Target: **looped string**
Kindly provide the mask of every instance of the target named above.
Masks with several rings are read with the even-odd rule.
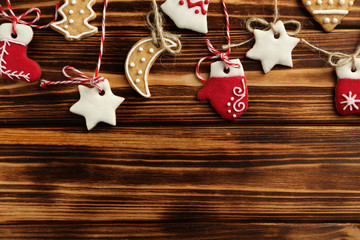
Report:
[[[246,28],[248,32],[253,33],[255,29],[255,28],[251,25],[256,24],[264,26],[264,31],[270,30],[271,28],[275,35],[279,34],[275,26],[275,25],[278,20],[279,11],[278,10],[278,5],[277,0],[275,0],[274,3],[274,10],[273,21],[269,22],[266,20],[262,18],[255,17],[249,18],[246,22]],[[283,21],[284,25],[292,25],[296,27],[295,30],[290,31],[286,31],[288,35],[293,36],[297,34],[301,31],[301,24],[299,21],[295,20],[291,19],[293,20],[289,20]],[[238,47],[246,44],[254,40],[254,37],[251,38],[245,41],[239,43],[224,45],[222,46],[224,50],[225,50],[232,47]]]
[[[230,66],[236,68],[240,68],[240,65],[232,62],[229,59],[229,55],[232,49],[228,48],[226,52],[221,52],[214,48],[210,41],[210,40],[207,39],[206,41],[208,49],[213,55],[214,56],[207,56],[200,59],[196,67],[196,75],[199,80],[205,84],[206,80],[200,76],[200,66],[203,61],[210,59],[220,59],[224,62],[225,66],[225,69],[229,69]],[[230,31],[229,17],[225,2],[225,0],[222,0],[223,10],[225,15],[226,23],[226,29],[228,44],[229,45],[231,44]]]
[[[180,53],[182,46],[179,35],[176,35],[169,32],[164,31],[162,25],[163,25],[163,21],[162,14],[159,12],[156,0],[152,0],[152,7],[153,9],[147,14],[146,18],[146,22],[148,26],[148,27],[151,31],[151,35],[153,40],[153,43],[158,46],[163,46],[167,52],[173,55],[176,55]],[[176,44],[176,48],[170,48],[168,45],[165,41],[165,39],[169,39],[175,42]]]
[[[49,27],[50,23],[54,22],[57,18],[58,11],[57,13],[57,11],[59,7],[59,2],[57,3],[55,11],[54,19],[49,23],[45,25],[36,25],[35,22],[36,22],[40,19],[41,15],[41,10],[38,8],[31,8],[24,13],[17,17],[13,11],[10,0],[6,0],[8,8],[10,14],[9,16],[0,3],[0,16],[9,19],[12,23],[12,31],[15,35],[16,33],[16,24],[20,23],[21,24],[27,25],[34,28],[41,29]],[[35,18],[31,21],[29,21],[21,20],[24,18],[29,14],[33,13],[34,11],[36,14]]]
[[[305,39],[301,39],[301,43],[303,43],[307,46],[316,50],[328,56],[328,63],[333,67],[338,67],[343,66],[351,62],[352,62],[352,70],[356,71],[355,60],[355,59],[359,57],[360,55],[360,45],[358,45],[354,53],[352,54],[347,54],[339,52],[330,52],[322,49],[311,44],[307,41]]]
[[[103,91],[102,86],[101,88],[100,83],[104,81],[106,79],[104,77],[98,76],[100,69],[103,55],[105,36],[105,27],[106,13],[108,2],[108,0],[104,0],[104,5],[102,23],[102,34],[101,38],[100,51],[97,66],[94,74],[92,78],[89,77],[84,74],[79,70],[73,67],[69,66],[65,66],[62,71],[64,76],[70,80],[59,81],[55,81],[41,80],[40,87],[44,88],[48,85],[74,84],[80,84],[89,85],[93,87],[95,87],[101,92]],[[70,76],[67,72],[67,70],[71,70],[75,72],[78,76]]]

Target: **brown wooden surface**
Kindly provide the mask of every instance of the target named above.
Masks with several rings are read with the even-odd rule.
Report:
[[[107,18],[107,36],[101,73],[110,80],[114,93],[127,98],[117,111],[117,127],[101,124],[90,132],[86,130],[83,118],[68,112],[69,107],[78,100],[77,86],[63,86],[40,89],[38,83],[31,84],[1,79],[0,90],[0,239],[281,239],[360,239],[360,116],[343,117],[336,114],[334,106],[334,90],[336,75],[323,56],[300,45],[293,51],[294,69],[278,66],[264,76],[259,62],[244,57],[251,44],[233,50],[231,58],[240,58],[244,66],[249,88],[249,109],[239,120],[232,122],[222,120],[207,102],[196,101],[196,94],[202,85],[195,77],[194,68],[198,59],[209,54],[204,43],[207,37],[217,48],[226,42],[224,35],[224,19],[220,2],[212,0],[209,9],[209,34],[204,35],[176,28],[170,19],[166,18],[165,29],[182,35],[183,51],[177,58],[162,56],[153,66],[150,77],[151,99],[145,99],[132,90],[125,79],[123,66],[127,52],[136,41],[149,34],[144,22],[144,16],[150,8],[150,1],[136,1],[110,0]],[[97,61],[100,33],[79,42],[68,42],[58,32],[48,29],[35,31],[35,36],[28,49],[29,56],[41,65],[44,79],[62,80],[61,68],[68,64],[91,75]],[[356,2],[350,13],[332,33],[324,33],[298,0],[279,0],[280,19],[296,19],[304,24],[299,36],[326,50],[353,53],[360,38],[360,3]],[[250,35],[244,29],[246,19],[253,16],[264,17],[270,20],[273,10],[273,0],[227,0],[231,21],[231,34],[234,42],[248,39]],[[56,0],[39,1],[13,0],[13,6],[18,14],[33,6],[39,7],[43,12],[41,23],[45,23],[51,19]],[[101,27],[102,0],[93,7],[98,16],[92,24]],[[205,77],[209,70],[207,62],[200,68]]]

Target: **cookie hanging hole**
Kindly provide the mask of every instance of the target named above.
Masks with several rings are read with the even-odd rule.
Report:
[[[280,37],[280,33],[275,33],[274,36],[275,39],[279,39]]]
[[[227,69],[226,66],[223,70],[223,71],[225,74],[229,74],[230,70],[229,66]]]
[[[17,37],[17,34],[15,33],[11,33],[11,37],[14,39],[18,38]]]
[[[104,96],[105,95],[105,91],[103,90],[100,92],[99,93],[100,96]]]
[[[351,70],[351,72],[356,72],[357,71],[356,67],[352,67]]]

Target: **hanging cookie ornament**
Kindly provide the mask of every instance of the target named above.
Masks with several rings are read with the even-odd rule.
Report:
[[[197,1],[185,0],[166,0],[161,6],[161,8],[165,14],[167,14],[174,22],[178,28],[189,29],[197,32],[206,34],[208,32],[207,21],[207,15],[209,0],[201,0]]]
[[[321,25],[326,32],[330,32],[339,24],[340,24],[342,19],[347,15],[351,8],[354,4],[355,0],[302,0],[305,7],[312,15],[317,22]]]
[[[229,120],[233,120],[241,116],[246,111],[248,104],[248,92],[243,67],[239,59],[229,60],[230,48],[228,48],[226,52],[223,53],[215,49],[208,39],[207,42],[207,46],[210,52],[215,55],[205,57],[200,59],[196,67],[196,74],[198,78],[205,86],[197,94],[199,100],[209,100],[214,109],[220,114],[222,118]],[[222,59],[211,64],[210,78],[206,80],[201,77],[199,71],[201,62],[210,59]],[[227,36],[229,46],[231,44],[229,22],[229,17],[224,0],[221,0],[226,18]]]
[[[328,61],[331,66],[334,67],[338,78],[336,87],[335,92],[335,99],[337,112],[342,115],[360,114],[360,49],[359,45],[356,50],[353,54],[346,54],[339,52],[330,52],[317,47],[311,44],[307,41],[305,39],[301,39],[301,42],[307,46],[320,52],[328,56]]]
[[[174,56],[181,52],[181,43],[178,36],[164,31],[162,25],[162,17],[158,10],[156,0],[152,0],[152,6],[153,10],[148,13],[146,19],[147,24],[151,32],[151,37],[147,37],[140,40],[132,47],[127,56],[125,63],[125,75],[132,88],[145,98],[149,98],[151,96],[148,84],[148,79],[149,73],[153,64],[160,55],[164,52],[166,52]]]
[[[282,21],[278,19],[278,13],[277,0],[274,0],[274,12],[273,21],[269,22],[262,18],[251,18],[247,20],[246,25],[247,30],[255,36],[250,39],[240,43],[223,46],[224,49],[241,46],[255,39],[255,43],[251,49],[245,54],[248,58],[261,61],[261,63],[264,73],[268,73],[275,65],[281,65],[289,67],[293,67],[292,56],[292,50],[296,47],[300,40],[299,38],[291,37],[300,32],[301,28],[300,22],[293,20]],[[296,29],[292,31],[287,31],[284,25],[292,25],[296,26]],[[253,28],[252,25],[255,24],[266,26],[263,30]]]
[[[85,117],[87,129],[90,130],[100,122],[103,122],[115,126],[116,124],[116,110],[125,99],[121,97],[114,95],[111,90],[110,85],[108,80],[98,75],[100,69],[103,53],[105,34],[105,17],[108,1],[104,0],[104,6],[102,24],[102,33],[100,51],[99,57],[96,69],[93,77],[89,77],[73,67],[67,66],[63,68],[63,75],[70,80],[60,81],[52,81],[42,80],[41,87],[45,87],[48,85],[71,84],[83,84],[79,86],[80,100],[73,105],[70,109],[71,112]],[[75,72],[78,76],[72,76],[67,73],[68,69]],[[82,85],[89,85],[92,87],[90,88]]]
[[[28,82],[32,82],[38,80],[41,75],[41,70],[39,65],[35,61],[28,58],[27,53],[27,47],[33,37],[33,32],[32,28],[42,29],[47,27],[50,25],[36,25],[35,23],[40,19],[41,11],[37,8],[31,8],[18,17],[13,12],[10,0],[7,0],[9,15],[0,4],[0,16],[9,20],[13,23],[4,23],[0,25],[0,74],[3,78],[20,80]],[[36,16],[32,21],[28,22],[23,20],[24,17],[33,12],[35,12]],[[56,14],[54,19],[56,19]]]
[[[64,35],[66,39],[70,41],[75,40],[79,40],[86,37],[93,35],[98,31],[97,27],[90,25],[88,22],[96,18],[96,15],[92,8],[96,1],[97,0],[65,0],[65,3],[59,8],[58,13],[62,16],[62,20],[54,22],[49,25],[56,31]]]

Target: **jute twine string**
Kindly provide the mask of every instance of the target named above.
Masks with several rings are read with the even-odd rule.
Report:
[[[179,35],[176,35],[169,32],[164,31],[162,26],[163,24],[163,18],[161,13],[159,12],[156,0],[152,0],[152,10],[147,14],[146,18],[146,22],[148,26],[148,27],[151,31],[151,35],[153,40],[153,43],[158,46],[163,46],[169,54],[176,55],[180,53],[182,46]],[[169,39],[175,42],[176,43],[176,47],[174,48],[170,48],[166,42],[165,39]]]
[[[268,21],[262,18],[255,17],[249,18],[246,22],[246,27],[247,31],[253,34],[255,28],[252,27],[253,24],[257,24],[260,25],[265,26],[264,31],[271,29],[272,29],[275,35],[279,34],[275,26],[275,25],[278,20],[279,13],[277,0],[275,0],[274,3],[274,9],[273,20],[272,22],[268,22]],[[287,31],[287,34],[293,36],[299,33],[301,29],[301,24],[299,21],[295,20],[285,20],[287,21],[283,21],[284,25],[293,25],[297,28],[296,29],[291,31]],[[228,45],[223,45],[223,49],[225,50],[232,47],[238,47],[246,44],[254,40],[254,37],[242,42]]]
[[[305,44],[305,45],[318,51],[328,56],[328,63],[333,67],[338,67],[343,66],[351,62],[352,62],[352,70],[356,72],[355,59],[360,56],[360,45],[358,45],[354,53],[352,54],[347,54],[339,52],[330,52],[322,49],[311,44],[307,41],[305,39],[301,39],[301,43]]]

